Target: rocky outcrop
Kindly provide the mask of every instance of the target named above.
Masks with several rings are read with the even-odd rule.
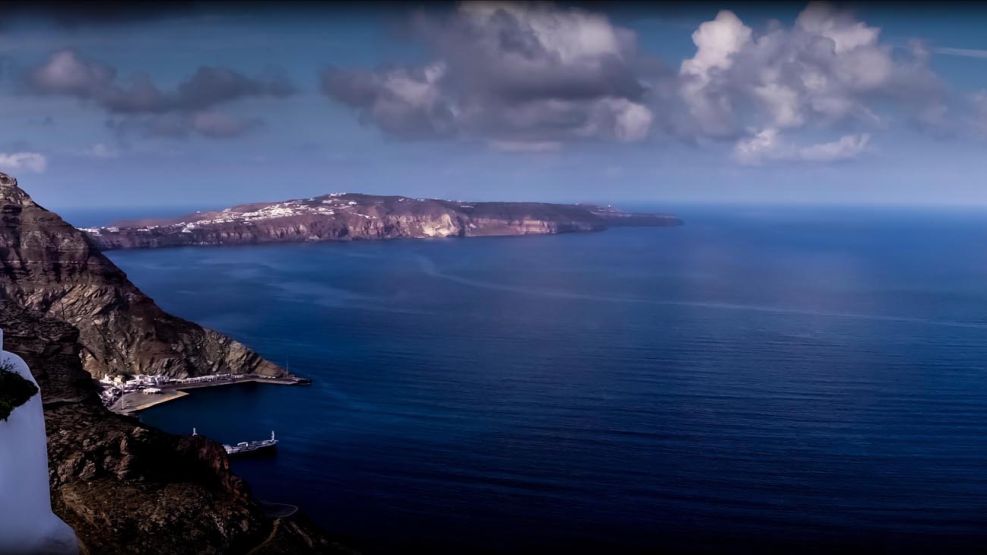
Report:
[[[115,225],[84,230],[100,249],[148,248],[202,245],[231,245],[288,242],[335,241],[407,238],[502,236],[598,231],[613,225],[663,226],[680,224],[675,217],[655,214],[632,214],[598,206],[537,203],[514,203],[492,202],[470,203],[391,196],[378,196],[358,194],[333,194],[317,197],[279,202],[242,205],[220,211],[200,212],[175,219],[122,222]]]
[[[243,345],[227,337],[166,313],[131,283],[123,272],[99,252],[87,236],[37,204],[21,189],[13,178],[0,173],[0,294],[7,301],[70,324],[78,329],[83,365],[92,376],[147,374],[157,374],[175,377],[225,373],[285,376],[284,370],[260,357]]]
[[[301,553],[339,553],[344,551],[327,539],[323,533],[303,519],[284,520],[268,518],[242,481],[231,473],[223,447],[201,436],[176,437],[148,427],[134,419],[111,413],[98,402],[94,385],[81,363],[79,333],[74,327],[8,302],[0,305],[0,328],[4,328],[6,349],[21,356],[31,369],[41,389],[48,440],[49,481],[53,511],[72,527],[87,553],[212,553],[247,552],[258,546],[268,552]]]
[[[41,390],[48,447],[48,481],[53,511],[74,530],[86,553],[220,553],[249,551],[339,553],[339,548],[305,520],[269,518],[243,482],[231,473],[223,447],[203,437],[176,437],[142,425],[137,420],[112,413],[101,405],[92,376],[110,373],[160,373],[178,376],[229,372],[280,375],[284,372],[235,341],[163,312],[94,247],[86,236],[33,202],[12,179],[0,173],[0,326],[6,334],[6,349],[24,358]]]

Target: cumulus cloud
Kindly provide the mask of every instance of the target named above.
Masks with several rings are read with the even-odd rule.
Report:
[[[17,152],[13,153],[0,153],[0,168],[10,171],[25,171],[37,173],[43,173],[47,168],[47,160],[45,156],[39,153],[33,152]]]
[[[532,151],[574,140],[641,141],[649,135],[655,115],[645,100],[646,91],[639,68],[634,33],[613,25],[606,17],[576,9],[560,8],[544,4],[463,4],[444,20],[418,19],[417,30],[433,54],[433,62],[422,66],[361,70],[327,69],[323,75],[323,91],[330,97],[357,110],[362,121],[376,125],[384,131],[403,138],[459,138],[485,141],[499,149]]]
[[[233,137],[255,127],[255,120],[238,120],[233,116],[216,112],[215,107],[245,98],[268,97],[282,98],[293,93],[295,89],[284,77],[276,76],[259,78],[249,77],[229,69],[216,67],[202,67],[173,90],[162,90],[147,74],[138,74],[127,80],[119,78],[117,70],[105,64],[84,57],[74,50],[61,50],[51,54],[44,63],[29,70],[25,77],[28,89],[36,94],[68,96],[96,104],[117,118],[114,122],[116,128],[144,127],[151,135],[183,136],[195,133],[210,137]]]
[[[377,71],[328,69],[323,73],[322,80],[323,91],[332,97],[359,110],[362,119],[380,126],[383,130],[404,138],[436,137],[450,135],[458,131],[452,101],[441,88],[441,82],[447,72],[445,64],[438,62],[421,68],[396,68]]]
[[[681,96],[687,105],[698,133],[714,136],[728,136],[734,133],[733,101],[729,94],[718,93],[712,80],[733,66],[735,55],[750,44],[752,32],[733,12],[721,11],[713,21],[703,22],[691,37],[697,48],[696,54],[692,58],[684,60],[681,65]]]
[[[884,119],[875,106],[886,105],[914,115],[922,124],[933,124],[936,116],[942,112],[943,87],[928,65],[928,53],[917,43],[905,52],[895,52],[891,45],[880,42],[880,29],[856,20],[848,13],[837,11],[828,5],[813,3],[800,13],[792,27],[786,28],[776,22],[763,33],[756,33],[731,12],[722,10],[713,20],[703,23],[693,35],[696,51],[680,68],[680,95],[692,118],[681,123],[685,133],[724,138],[743,136],[747,128],[797,129],[811,125],[857,124],[874,126]]]
[[[844,137],[832,147],[785,148],[756,158],[759,163],[773,159],[844,160],[863,152],[872,131],[885,128],[902,115],[923,127],[943,127],[946,120],[945,87],[929,67],[929,52],[920,42],[901,48],[882,42],[880,29],[824,4],[810,3],[790,26],[776,21],[756,30],[726,9],[700,25],[691,36],[696,49],[675,71],[638,51],[635,33],[612,23],[603,15],[547,4],[463,4],[446,19],[419,18],[416,29],[431,55],[431,62],[415,67],[391,67],[374,70],[330,68],[323,73],[323,92],[331,98],[353,108],[364,123],[375,125],[388,134],[408,139],[468,139],[483,141],[499,150],[532,152],[556,149],[569,142],[584,140],[639,142],[660,131],[694,143],[720,139],[754,147],[765,140],[805,129],[826,130],[842,129]]]
[[[834,141],[801,146],[789,143],[776,128],[767,128],[737,142],[733,153],[735,160],[741,164],[754,166],[773,161],[802,162],[835,162],[855,159],[865,151],[870,141],[870,134],[851,134],[845,135]]]

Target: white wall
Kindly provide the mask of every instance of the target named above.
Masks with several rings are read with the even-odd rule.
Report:
[[[72,529],[52,513],[48,477],[47,444],[41,396],[40,392],[22,406],[16,408],[5,422],[0,422],[0,553],[78,553],[78,543]],[[9,362],[18,374],[36,384],[27,365],[19,356],[0,350],[0,363]],[[2,346],[2,331],[0,331],[0,346]]]

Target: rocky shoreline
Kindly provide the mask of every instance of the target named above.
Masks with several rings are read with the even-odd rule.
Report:
[[[673,226],[682,224],[679,219],[669,215],[625,212],[613,208],[591,205],[512,202],[468,202],[344,193],[277,202],[241,205],[218,211],[198,212],[174,219],[154,219],[120,222],[107,226],[82,229],[100,250],[336,241],[537,235],[600,231],[617,226]]]

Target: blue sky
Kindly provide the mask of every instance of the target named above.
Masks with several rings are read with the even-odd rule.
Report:
[[[432,5],[370,9],[261,5],[204,6],[114,17],[64,11],[0,13],[0,117],[0,169],[15,175],[36,199],[53,209],[218,205],[347,191],[468,199],[572,201],[906,204],[987,204],[987,92],[987,11],[961,5],[906,10],[887,5],[846,6],[708,3],[647,9],[631,5]]]

